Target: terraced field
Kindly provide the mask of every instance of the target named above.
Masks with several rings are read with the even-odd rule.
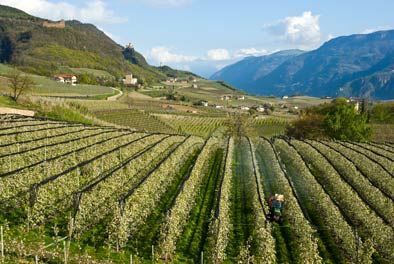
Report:
[[[6,263],[38,262],[43,263],[252,263],[394,263],[394,144],[315,141],[304,141],[259,137],[234,139],[213,131],[203,137],[170,131],[153,133],[108,127],[92,126],[16,116],[0,115],[0,221],[4,248],[2,260]],[[285,194],[284,222],[267,222],[268,198],[275,193]]]

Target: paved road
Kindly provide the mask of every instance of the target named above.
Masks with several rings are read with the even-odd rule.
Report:
[[[17,114],[27,116],[34,116],[35,112],[34,111],[26,110],[17,109],[5,107],[0,107],[0,114]]]

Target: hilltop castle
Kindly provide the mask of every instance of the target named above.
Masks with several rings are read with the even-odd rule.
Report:
[[[130,42],[129,44],[128,42],[128,46],[127,44],[126,47],[128,49],[134,49],[134,45]]]
[[[65,28],[65,21],[63,19],[58,22],[52,22],[44,21],[42,25],[44,26],[42,27],[51,28]]]

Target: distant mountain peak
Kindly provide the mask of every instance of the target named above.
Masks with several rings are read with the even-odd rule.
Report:
[[[394,66],[394,30],[374,32],[369,34],[356,34],[348,36],[343,36],[332,39],[326,42],[316,50],[310,51],[294,57],[284,62],[268,74],[253,81],[245,90],[252,93],[268,95],[298,94],[302,94],[314,96],[354,96],[358,97],[367,96],[373,97],[379,99],[390,99],[394,98],[394,74],[387,75],[387,71]]]
[[[305,53],[305,51],[298,49],[291,49],[287,50],[281,50],[276,52],[269,55],[267,56],[297,56],[303,53]]]
[[[227,66],[217,72],[210,77],[210,79],[217,80],[223,80],[238,88],[244,89],[247,87],[255,80],[270,73],[272,71],[278,66],[285,61],[296,56],[301,55],[305,51],[294,49],[292,50],[286,50],[278,51],[274,53],[268,55],[258,56],[249,56],[242,59],[242,60],[235,63]]]

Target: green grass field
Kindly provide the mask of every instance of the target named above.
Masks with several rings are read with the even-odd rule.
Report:
[[[84,68],[70,68],[74,74],[81,74],[85,73],[90,74],[97,77],[102,77],[113,78],[115,77],[106,71],[94,69]]]
[[[22,107],[20,106],[16,103],[14,102],[16,101],[10,100],[12,99],[8,97],[3,95],[0,95],[0,107],[9,107],[18,108]]]
[[[57,82],[47,77],[35,75],[30,75],[35,83],[33,90],[28,93],[35,95],[62,96],[60,97],[93,97],[102,96],[106,97],[116,94],[110,87],[101,86],[97,85],[88,85],[78,84],[74,86],[69,85]],[[12,67],[4,64],[0,64],[0,75],[2,75],[0,82],[0,89],[6,92],[9,92],[8,84],[5,78],[13,69]],[[97,74],[102,73],[104,74],[106,72],[101,71],[86,69],[76,69],[82,72],[93,72]]]
[[[112,95],[116,93],[110,88],[102,86],[90,85],[77,84],[76,86],[73,86],[57,82],[48,78],[39,76],[33,76],[33,80],[34,80],[36,84],[33,90],[33,94],[43,95],[60,96],[87,96],[85,97],[101,95],[105,94],[106,95]]]

